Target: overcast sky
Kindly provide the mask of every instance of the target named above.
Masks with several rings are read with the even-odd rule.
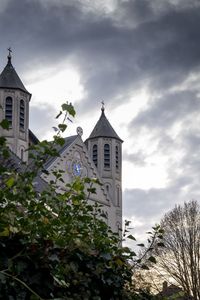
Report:
[[[68,99],[74,104],[78,115],[68,134],[75,134],[76,125],[84,128],[84,140],[88,137],[100,115],[101,100],[105,101],[106,115],[123,141],[123,189],[124,217],[133,221],[137,236],[141,236],[153,224],[159,221],[163,214],[179,203],[193,199],[200,200],[200,40],[200,0],[24,0],[0,0],[0,65],[1,69],[6,65],[7,48],[11,46],[13,50],[13,64],[26,87],[32,95],[30,127],[40,139],[51,137],[54,117],[59,110],[59,105]]]

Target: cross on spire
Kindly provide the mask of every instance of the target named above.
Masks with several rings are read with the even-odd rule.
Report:
[[[10,46],[7,50],[8,50],[8,57],[7,55],[8,60],[8,64],[11,65],[11,60],[12,56],[11,55],[12,51]]]
[[[8,49],[7,49],[9,53],[8,56],[10,59],[11,57],[11,55],[12,51],[10,46]]]
[[[103,113],[105,109],[105,105],[104,101],[101,101],[102,106],[101,109]]]

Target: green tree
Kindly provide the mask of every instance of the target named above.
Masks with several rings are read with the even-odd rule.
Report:
[[[18,300],[29,299],[80,299],[92,299],[96,300],[105,299],[152,299],[147,295],[143,297],[141,292],[137,293],[132,287],[133,270],[140,267],[145,268],[145,255],[142,260],[136,256],[135,252],[126,247],[122,247],[118,234],[112,232],[105,222],[101,206],[89,204],[87,200],[90,193],[95,193],[95,185],[100,183],[95,179],[86,178],[82,179],[78,178],[70,184],[66,184],[60,193],[56,192],[60,184],[64,184],[62,170],[53,171],[54,180],[42,191],[38,192],[34,185],[35,178],[46,171],[44,165],[48,157],[59,156],[58,148],[65,142],[61,135],[67,128],[66,122],[67,118],[76,115],[72,104],[64,103],[57,118],[63,117],[63,121],[58,126],[58,131],[51,143],[43,141],[29,149],[30,165],[22,164],[20,168],[15,168],[12,163],[12,154],[6,146],[6,140],[1,136],[0,141],[0,264],[0,299]],[[161,238],[159,225],[150,235],[148,252],[152,250],[153,245]],[[123,238],[135,239],[128,231],[129,222],[126,222]],[[0,124],[4,129],[8,129],[8,123],[4,119]]]

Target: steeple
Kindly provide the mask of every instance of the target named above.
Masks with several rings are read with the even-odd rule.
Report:
[[[8,49],[9,53],[7,57],[8,61],[7,60],[7,64],[4,69],[0,75],[0,89],[18,89],[26,93],[30,94],[26,89],[18,75],[14,68],[12,64],[12,58],[11,53],[12,51],[9,47]]]
[[[28,161],[28,154],[27,150],[29,141],[29,104],[31,97],[31,95],[26,89],[14,68],[12,64],[11,48],[7,48],[9,52],[7,57],[8,61],[4,69],[0,75],[0,121],[5,118],[9,123],[9,130],[4,130],[0,127],[0,135],[6,137],[7,144],[12,151],[14,153],[20,158],[24,161]]]
[[[102,102],[101,115],[89,137],[85,142],[93,162],[96,167],[101,179],[106,193],[112,207],[113,214],[112,223],[111,227],[118,231],[118,229],[122,228],[122,184],[121,180],[122,168],[122,144],[123,142],[117,134],[106,117],[105,114],[105,109],[104,102]]]
[[[104,102],[102,102],[101,115],[99,119],[89,137],[89,139],[97,138],[101,137],[105,137],[114,138],[122,142],[122,141],[113,128],[108,120],[105,115],[105,111]]]

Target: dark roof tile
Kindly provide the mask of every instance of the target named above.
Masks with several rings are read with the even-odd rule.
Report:
[[[100,117],[94,128],[89,137],[86,141],[89,139],[91,139],[99,137],[108,137],[117,139],[121,141],[122,143],[122,141],[113,128],[106,117],[104,111],[104,109],[102,109],[102,112]]]
[[[26,93],[30,94],[26,89],[22,82],[17,73],[12,65],[11,61],[11,57],[8,56],[8,62],[4,69],[0,75],[0,88],[1,88],[19,89]]]

